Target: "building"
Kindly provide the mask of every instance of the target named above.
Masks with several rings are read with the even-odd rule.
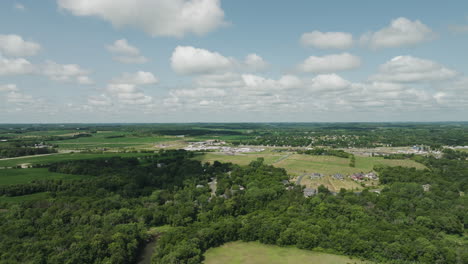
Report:
[[[344,175],[343,175],[339,173],[335,174],[332,176],[332,177],[339,180],[343,180],[344,179]]]
[[[310,197],[316,194],[317,192],[317,190],[315,189],[309,188],[305,188],[303,191],[304,197]]]
[[[425,184],[423,185],[422,186],[424,191],[426,192],[430,191],[431,185],[429,184]]]

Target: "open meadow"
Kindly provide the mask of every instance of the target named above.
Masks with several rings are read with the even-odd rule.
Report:
[[[61,153],[46,155],[39,155],[35,157],[33,156],[12,158],[6,159],[0,159],[0,167],[13,167],[18,166],[22,164],[32,164],[30,165],[39,164],[48,164],[56,162],[86,159],[102,158],[119,156],[120,157],[135,157],[151,155],[150,153],[118,153],[114,152],[94,153],[81,153]]]
[[[209,249],[205,254],[205,264],[287,264],[306,263],[329,264],[353,264],[370,263],[344,256],[311,251],[288,247],[281,247],[261,244],[257,242],[231,242],[216,248]]]
[[[29,183],[36,180],[71,180],[88,178],[91,176],[75,175],[66,174],[51,172],[49,172],[47,168],[30,168],[26,169],[0,169],[0,185],[23,184]]]

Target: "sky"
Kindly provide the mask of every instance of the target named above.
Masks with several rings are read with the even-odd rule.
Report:
[[[391,1],[358,0],[354,1],[329,1],[190,0],[1,0],[0,5],[0,123],[64,123],[207,122],[323,122],[468,121],[468,1],[451,0],[449,4],[437,0]]]

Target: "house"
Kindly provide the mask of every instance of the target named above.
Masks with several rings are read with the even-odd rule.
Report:
[[[313,173],[310,177],[310,179],[319,179],[323,177],[323,174],[319,173]]]
[[[351,175],[350,178],[356,181],[362,181],[364,178],[364,174],[362,173],[355,173]]]
[[[378,180],[379,179],[376,173],[372,172],[365,174],[364,177],[370,179],[374,180]]]
[[[344,179],[344,175],[343,175],[339,173],[335,174],[332,176],[332,177],[336,179],[343,180]]]
[[[426,192],[430,191],[430,189],[431,185],[429,184],[426,184],[422,185],[424,192]]]
[[[317,190],[315,189],[309,188],[305,188],[303,191],[304,197],[310,197],[316,194],[317,192]]]

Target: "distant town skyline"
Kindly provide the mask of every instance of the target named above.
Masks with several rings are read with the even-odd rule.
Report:
[[[468,2],[464,1],[391,1],[275,1],[167,0],[23,0],[0,1],[0,123],[93,123],[252,122],[327,122],[468,121]]]

